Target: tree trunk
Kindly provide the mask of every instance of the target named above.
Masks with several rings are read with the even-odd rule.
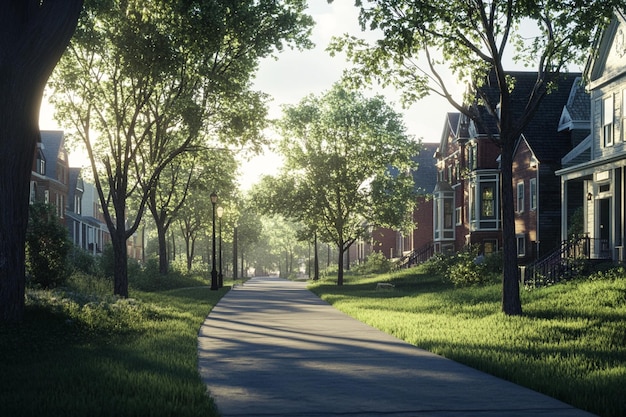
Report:
[[[343,285],[344,277],[344,242],[341,242],[338,246],[338,266],[337,285],[341,286]]]
[[[317,234],[315,234],[314,241],[314,275],[313,279],[316,281],[319,280],[319,260],[318,247]]]
[[[162,275],[166,275],[168,271],[167,245],[167,230],[164,225],[157,221],[156,224],[158,240],[159,269],[159,273]]]
[[[39,136],[38,118],[45,84],[65,49],[75,29],[82,6],[82,0],[67,0],[54,2],[24,1],[4,3],[0,15],[0,26],[4,29],[0,40],[0,127],[0,194],[2,198],[0,213],[0,321],[13,323],[22,321],[24,312],[25,276],[25,237],[28,220],[29,188],[34,153]]]
[[[508,315],[522,315],[522,309],[519,291],[519,286],[517,260],[517,244],[515,236],[515,227],[513,194],[512,173],[513,142],[505,139],[503,142],[501,156],[501,196],[502,206],[501,210],[502,216],[503,256],[503,278],[502,301],[502,311]]]
[[[236,280],[238,276],[237,271],[238,271],[237,264],[237,258],[238,260],[237,253],[237,227],[234,228],[233,243],[233,280]]]
[[[114,294],[125,298],[128,297],[128,260],[126,244],[126,232],[124,227],[120,229],[118,228],[111,236],[114,254]]]

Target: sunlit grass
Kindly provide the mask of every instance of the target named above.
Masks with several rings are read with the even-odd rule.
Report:
[[[131,299],[123,300],[107,295],[112,287],[105,284],[80,280],[80,284],[62,291],[29,291],[25,322],[19,326],[0,326],[0,356],[2,360],[2,376],[0,380],[0,416],[218,416],[197,371],[197,333],[205,317],[226,290],[210,291],[208,287],[183,288],[159,292],[131,291]],[[87,287],[93,289],[92,293],[84,292]],[[105,295],[99,287],[107,289]]]
[[[626,279],[595,281],[577,281],[522,293],[524,315],[520,317],[505,317],[500,308],[501,287],[497,284],[479,287],[455,288],[436,277],[420,274],[420,269],[364,278],[351,277],[343,287],[324,282],[313,285],[311,289],[339,309],[358,319],[417,346],[531,388],[603,416],[626,416],[626,400],[624,395],[626,383]],[[376,282],[392,282],[396,289],[389,291],[376,290]]]

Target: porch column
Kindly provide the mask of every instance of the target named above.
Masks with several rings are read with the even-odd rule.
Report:
[[[565,241],[569,237],[567,236],[568,226],[567,228],[568,221],[567,217],[568,209],[568,200],[567,185],[567,181],[565,176],[561,176],[561,241]]]

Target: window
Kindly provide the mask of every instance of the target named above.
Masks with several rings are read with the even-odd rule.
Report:
[[[536,210],[537,208],[537,185],[536,178],[532,178],[534,179],[530,179],[529,186],[530,184],[530,209],[532,210]]]
[[[626,89],[622,91],[622,97],[621,110],[622,114],[621,133],[621,139],[622,141],[626,141],[626,95]]]
[[[74,212],[79,215],[83,214],[82,213],[82,196],[75,194],[74,201]]]
[[[490,185],[483,185],[481,191],[481,218],[488,218],[495,216],[495,194],[494,186]]]
[[[475,146],[469,146],[468,149],[468,166],[469,170],[473,170],[477,169],[477,147]]]
[[[523,257],[526,255],[525,240],[525,235],[523,234],[518,234],[516,235],[517,245],[517,253],[518,257]]]
[[[517,212],[521,214],[524,210],[524,202],[525,204],[524,197],[524,182],[522,181],[517,184]]]
[[[614,109],[613,102],[613,97],[612,95],[602,100],[602,115],[603,137],[604,146],[613,146],[613,113]]]
[[[457,207],[455,210],[455,216],[456,224],[457,226],[462,224],[462,209],[461,207]]]
[[[455,211],[454,198],[454,192],[450,186],[446,183],[439,183],[436,188],[433,194],[433,212],[434,240],[439,240],[454,239],[454,217]]]
[[[46,162],[45,158],[41,149],[38,149],[37,152],[36,171],[38,174],[45,175],[46,171]]]
[[[470,230],[495,230],[500,228],[499,196],[498,175],[489,173],[484,173],[479,176],[470,179],[468,214]]]

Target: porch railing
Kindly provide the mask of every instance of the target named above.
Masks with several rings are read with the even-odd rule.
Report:
[[[422,247],[414,250],[404,255],[397,261],[396,266],[397,269],[403,268],[407,268],[418,265],[426,261],[432,257],[434,253],[434,245],[432,241]]]
[[[526,266],[520,266],[520,279],[523,285],[531,287],[536,287],[548,285],[561,281],[570,279],[580,274],[589,259],[611,259],[611,254],[608,245],[608,241],[604,239],[591,238],[587,235],[582,235],[562,242],[560,246],[548,255]]]

